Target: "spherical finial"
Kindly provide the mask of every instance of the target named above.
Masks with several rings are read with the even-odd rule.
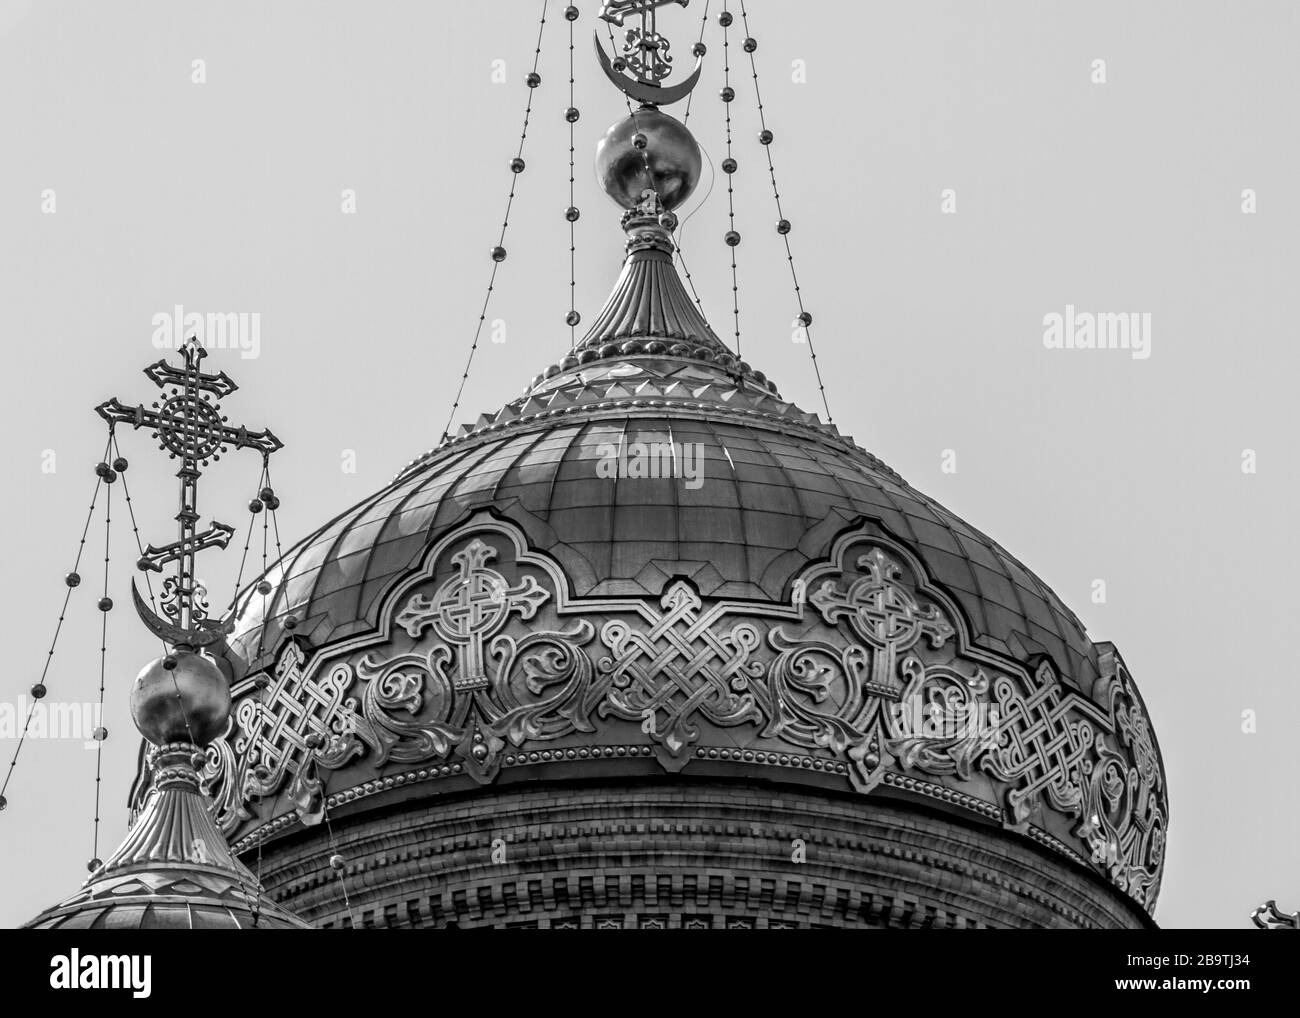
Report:
[[[231,698],[227,681],[213,660],[201,654],[179,648],[171,654],[153,661],[141,670],[131,690],[130,709],[137,728],[148,741],[159,746],[174,742],[190,742],[201,747],[207,745],[223,733],[230,714]]]
[[[647,189],[656,191],[661,205],[668,211],[683,204],[698,184],[702,170],[702,156],[698,145],[688,129],[678,121],[656,109],[645,107],[612,126],[597,147],[596,164],[597,178],[607,194],[623,209],[633,209],[641,202]],[[638,147],[638,139],[644,140],[644,147]]]

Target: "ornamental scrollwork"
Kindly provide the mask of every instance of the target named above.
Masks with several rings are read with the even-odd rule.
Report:
[[[866,523],[845,533],[795,578],[785,604],[706,598],[686,579],[670,580],[659,598],[575,598],[557,561],[530,548],[519,529],[497,517],[474,518],[430,548],[420,567],[393,587],[380,610],[381,630],[308,653],[287,642],[270,672],[251,677],[239,689],[231,734],[211,749],[205,779],[217,799],[217,816],[227,833],[250,819],[249,804],[279,794],[308,823],[320,818],[324,788],[338,771],[453,761],[475,781],[494,781],[507,755],[557,745],[590,749],[606,740],[642,743],[668,771],[684,768],[711,746],[748,747],[756,752],[797,750],[834,763],[856,791],[873,792],[889,772],[925,779],[908,787],[947,789],[944,800],[974,803],[990,816],[1087,861],[1147,908],[1154,903],[1163,861],[1166,814],[1163,772],[1147,716],[1118,654],[1100,644],[1103,675],[1090,699],[1064,684],[1047,658],[1022,663],[975,647],[961,612],[906,546]]]
[[[583,649],[594,636],[594,626],[588,620],[579,620],[565,630],[533,632],[519,640],[504,635],[496,638],[491,647],[497,678],[492,687],[496,695],[489,709],[491,731],[517,747],[529,741],[545,741],[573,732],[595,732],[592,716],[604,697],[609,684],[597,676],[592,660]]]
[[[899,668],[907,683],[901,696],[886,707],[888,737],[886,747],[904,769],[918,769],[934,775],[954,775],[968,780],[997,743],[1000,724],[999,710],[988,701],[989,679],[979,668],[970,675],[950,665],[936,664],[927,668],[916,656],[907,656]]]

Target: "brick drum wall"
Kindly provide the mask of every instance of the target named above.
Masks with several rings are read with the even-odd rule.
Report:
[[[319,927],[736,928],[853,927],[1138,927],[1149,924],[1140,911],[1099,879],[1024,839],[899,802],[842,798],[764,785],[684,781],[540,784],[461,796],[428,798],[330,820],[350,904],[346,907],[324,825],[266,845],[259,865],[267,894]],[[801,840],[805,862],[792,861]]]

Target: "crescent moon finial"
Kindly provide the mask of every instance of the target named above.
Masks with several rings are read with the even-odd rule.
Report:
[[[150,609],[141,596],[133,580],[132,592],[135,609],[142,622],[149,631],[172,647],[188,647],[195,650],[217,643],[234,630],[234,617],[220,622],[209,622],[201,628],[184,628],[161,618]]]
[[[622,55],[612,60],[601,43],[598,29],[593,38],[601,68],[612,83],[626,95],[644,105],[659,107],[677,102],[689,95],[699,80],[702,69],[702,58],[698,53],[694,69],[687,79],[672,87],[661,84],[672,73],[671,43],[657,30],[656,12],[659,7],[674,3],[685,8],[690,0],[605,0],[598,18],[622,30],[625,38]],[[632,15],[640,15],[640,27],[625,28],[625,20]],[[625,75],[623,70],[631,70],[631,76]]]
[[[698,83],[702,70],[702,58],[697,58],[694,70],[688,78],[673,86],[662,86],[640,81],[619,73],[602,45],[598,31],[593,38],[599,63],[609,80],[626,95],[642,104],[659,107],[673,104],[687,97]]]

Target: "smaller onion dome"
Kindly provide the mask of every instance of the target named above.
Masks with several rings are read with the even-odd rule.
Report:
[[[1288,914],[1281,911],[1276,904],[1275,900],[1269,900],[1252,912],[1251,918],[1256,927],[1262,929],[1300,929],[1300,911]]]
[[[117,850],[91,874],[79,892],[25,924],[27,929],[309,928],[307,924],[265,897],[256,877],[235,858],[210,813],[194,763],[204,760],[203,749],[223,731],[230,714],[230,694],[226,680],[212,659],[183,647],[148,664],[138,675],[129,701],[135,726],[153,745],[148,758],[154,784],[138,818]]]

